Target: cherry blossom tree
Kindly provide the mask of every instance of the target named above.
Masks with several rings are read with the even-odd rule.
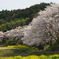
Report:
[[[43,11],[38,12],[39,15],[35,18],[33,18],[32,22],[27,26],[28,27],[24,29],[24,38],[22,38],[23,44],[25,44],[31,46],[38,46],[43,45],[43,46],[48,43],[51,45],[52,43],[52,39],[57,39],[55,38],[59,37],[59,4],[53,4],[49,6]]]

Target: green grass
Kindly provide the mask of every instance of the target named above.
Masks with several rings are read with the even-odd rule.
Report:
[[[16,56],[20,55],[23,56],[34,55],[38,55],[38,56],[42,55],[46,55],[46,56],[50,55],[59,54],[59,51],[42,51],[35,48],[22,48],[24,47],[20,48],[14,48],[4,47],[0,47],[0,57],[5,57]]]
[[[59,54],[59,51],[46,51],[38,50],[37,48],[24,46],[25,45],[21,46],[23,45],[18,45],[18,47],[13,47],[15,46],[9,47],[0,47],[0,57],[8,57],[12,56],[11,57],[16,56],[20,55],[18,56],[23,56],[36,55],[38,56],[43,55],[49,56],[50,55]]]

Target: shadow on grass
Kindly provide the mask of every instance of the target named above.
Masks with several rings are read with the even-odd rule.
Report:
[[[26,53],[29,53],[27,54],[34,55],[38,55],[38,56],[42,55],[46,55],[46,56],[50,55],[59,54],[59,51],[54,51],[56,52],[50,51],[36,51],[32,52],[30,51]]]
[[[39,55],[37,56],[43,55],[47,55],[45,56],[50,55],[59,54],[59,51],[41,51],[37,49],[29,48],[18,48],[20,49],[8,50],[1,50],[0,53],[0,57],[8,57],[13,56],[11,57],[20,55],[23,56],[35,55]]]

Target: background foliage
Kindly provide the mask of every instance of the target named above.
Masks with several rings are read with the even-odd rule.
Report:
[[[45,6],[51,5],[48,3],[40,3],[42,4],[37,4],[25,9],[11,10],[12,11],[6,10],[4,10],[0,11],[0,31],[4,31],[4,32],[8,30],[14,29],[15,27],[22,26],[29,24],[33,18],[35,14],[39,12],[41,10],[45,10],[43,9],[47,7]]]

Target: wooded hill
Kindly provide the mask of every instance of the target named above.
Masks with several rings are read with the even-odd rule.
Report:
[[[45,6],[51,5],[48,3],[39,3],[41,4],[37,4],[25,9],[11,10],[12,11],[6,10],[4,10],[0,11],[0,31],[6,32],[5,31],[13,29],[19,26],[21,26],[28,25],[36,14],[41,10],[45,10],[43,9],[47,7]]]

